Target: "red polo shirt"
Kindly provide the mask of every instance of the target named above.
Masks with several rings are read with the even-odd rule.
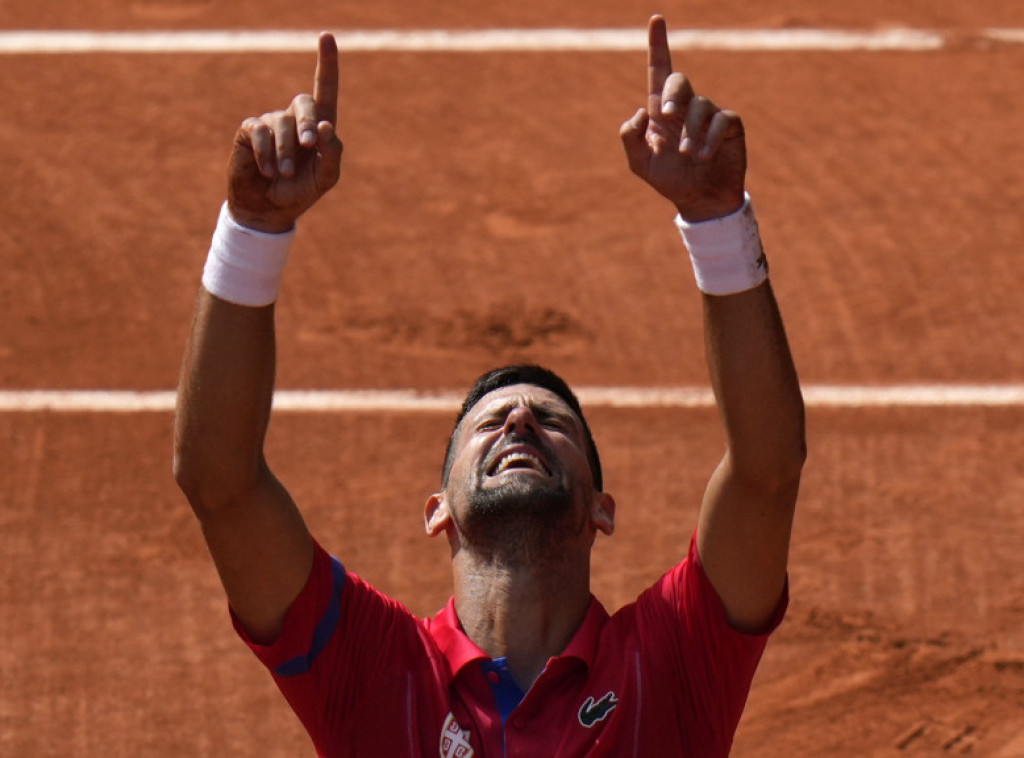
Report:
[[[714,758],[727,756],[767,637],[782,619],[787,601],[784,597],[769,633],[748,636],[729,627],[721,602],[702,570],[693,539],[687,556],[632,603],[610,616],[594,598],[579,630],[561,655],[554,658],[504,722],[494,692],[499,678],[485,653],[463,633],[452,601],[432,619],[418,619],[400,604],[372,588],[317,546],[313,570],[305,588],[289,609],[281,636],[270,647],[252,644],[236,621],[235,628],[264,664],[309,733],[320,756],[483,758],[662,757]]]

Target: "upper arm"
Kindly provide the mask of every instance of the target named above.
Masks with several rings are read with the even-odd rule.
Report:
[[[264,465],[253,487],[237,496],[229,505],[200,515],[202,531],[234,614],[254,642],[267,645],[278,636],[287,610],[308,580],[314,557],[313,540],[298,509],[285,489]]]
[[[203,533],[236,616],[255,641],[265,642],[276,636],[287,609],[304,585],[313,561],[313,541],[292,499],[268,469],[262,452],[272,401],[275,359],[273,307],[252,308],[230,304],[201,289],[182,368],[175,425],[175,477],[201,523]]]
[[[774,617],[786,586],[789,545],[799,482],[798,478],[782,479],[773,486],[767,487],[746,480],[736,472],[727,454],[709,482],[701,509],[697,534],[697,548],[707,577],[723,602],[729,622],[739,631],[762,632]]]
[[[790,535],[801,473],[806,453],[803,400],[777,305],[768,282],[754,289],[724,297],[705,296],[705,332],[709,367],[726,433],[728,450],[710,480],[702,505],[698,530],[698,549],[708,577],[724,603],[730,620],[739,629],[755,630],[770,622],[785,587]]]

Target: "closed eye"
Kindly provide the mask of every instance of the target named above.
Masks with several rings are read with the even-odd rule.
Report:
[[[560,415],[554,414],[542,414],[538,413],[537,416],[539,423],[548,428],[563,431],[569,428],[569,420]]]

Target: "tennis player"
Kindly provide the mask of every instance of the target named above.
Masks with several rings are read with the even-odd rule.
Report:
[[[297,96],[286,109],[248,119],[238,128],[229,165],[229,190],[209,253],[179,387],[174,472],[199,521],[226,592],[236,631],[270,672],[322,756],[441,756],[448,758],[620,756],[714,758],[727,756],[766,642],[787,606],[787,554],[805,450],[803,403],[745,182],[746,148],[741,118],[696,92],[686,76],[672,71],[665,21],[656,15],[650,22],[647,102],[619,130],[630,170],[669,202],[692,262],[705,313],[706,356],[726,435],[725,454],[708,484],[690,545],[680,545],[679,561],[632,603],[610,615],[590,592],[590,557],[596,536],[614,532],[615,502],[605,490],[598,450],[575,394],[553,371],[530,365],[501,367],[481,377],[468,394],[448,444],[439,490],[424,505],[425,529],[449,543],[455,595],[434,617],[420,619],[354,574],[311,535],[292,497],[267,466],[262,446],[271,410],[275,363],[274,311],[287,254],[299,217],[338,182],[343,147],[337,135],[338,55],[332,35],[321,35],[313,93]]]

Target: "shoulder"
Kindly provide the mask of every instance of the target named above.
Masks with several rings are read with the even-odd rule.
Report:
[[[695,643],[763,648],[767,638],[782,622],[788,605],[788,595],[784,595],[770,624],[758,633],[750,634],[735,629],[729,622],[724,604],[705,573],[697,548],[696,533],[693,533],[685,558],[669,569],[631,603],[613,614],[609,629],[629,629],[648,645],[662,642],[678,644],[682,639],[688,646]]]
[[[292,676],[309,670],[325,650],[342,647],[362,648],[367,644],[381,646],[395,639],[405,641],[416,636],[421,622],[400,603],[377,589],[358,575],[347,570],[343,564],[317,543],[310,574],[301,592],[288,609],[280,635],[269,645],[258,645],[250,640],[236,620],[235,627],[239,634],[263,663],[277,675]]]

